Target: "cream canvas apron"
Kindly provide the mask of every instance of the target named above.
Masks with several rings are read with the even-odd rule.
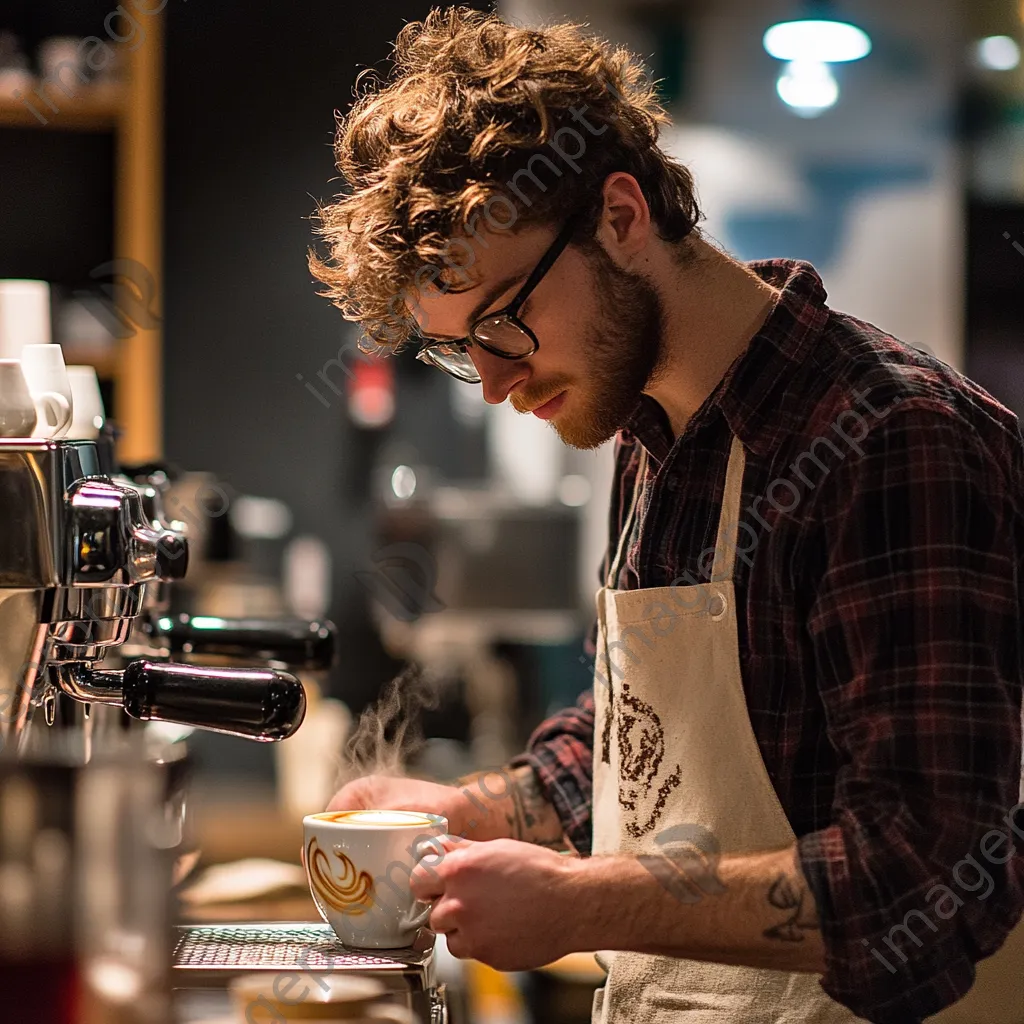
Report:
[[[670,842],[713,865],[716,853],[760,852],[790,846],[796,838],[768,775],[749,718],[741,677],[733,575],[745,460],[742,444],[734,437],[731,448],[710,582],[693,586],[619,591],[613,588],[638,517],[647,453],[642,453],[630,510],[604,587],[597,594],[599,634],[594,687],[596,712],[594,754],[594,853],[666,853]],[[594,1024],[848,1024],[862,1020],[821,990],[818,975],[732,966],[621,951],[605,951],[598,958],[609,972],[606,986],[594,994]],[[930,1020],[944,1024],[1024,1024],[1024,923],[996,955],[979,964],[977,982],[964,1000]]]
[[[768,776],[749,720],[740,669],[733,567],[741,505],[744,452],[739,440],[733,439],[710,581],[700,586],[613,590],[637,515],[646,461],[642,452],[631,508],[605,585],[597,594],[599,635],[594,689],[596,710],[594,757],[594,853],[667,853],[666,840],[681,843],[714,860],[716,841],[720,853],[759,852],[790,846],[796,839]],[[823,993],[817,975],[741,967],[619,951],[598,955],[609,973],[605,987],[595,994],[593,1020],[602,1024],[706,1024],[846,1024],[860,1019]]]

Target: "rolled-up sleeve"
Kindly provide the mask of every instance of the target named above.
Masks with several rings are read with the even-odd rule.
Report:
[[[814,497],[814,538],[802,554],[800,574],[807,588],[808,630],[830,737],[839,760],[831,825],[798,838],[799,859],[817,900],[826,954],[825,990],[860,1016],[880,1024],[916,1022],[961,998],[973,983],[976,962],[998,950],[1024,910],[1024,808],[1020,808],[1022,671],[1020,573],[1023,551],[1020,503],[1024,487],[1018,458],[995,457],[966,421],[911,397],[879,424],[821,483]]]
[[[592,689],[579,696],[576,706],[559,712],[540,724],[531,736],[525,753],[513,759],[512,766],[527,765],[532,767],[547,798],[555,809],[567,836],[580,854],[589,854],[592,842],[592,759],[595,715]]]

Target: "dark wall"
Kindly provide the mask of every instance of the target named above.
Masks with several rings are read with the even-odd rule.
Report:
[[[1024,417],[1024,341],[1021,336],[1021,327],[1024,322],[1024,203],[992,202],[975,198],[968,205],[967,216],[968,236],[966,321],[967,325],[967,373],[1019,416]]]
[[[111,132],[83,132],[55,129],[2,127],[0,131],[0,278],[38,278],[71,288],[95,286],[88,272],[113,257],[114,141]],[[0,0],[0,32],[14,33],[33,70],[39,44],[54,35],[88,36],[103,32],[103,21],[113,7],[109,0]],[[51,87],[50,92],[60,108],[61,94]]]
[[[295,377],[313,378],[338,351],[352,329],[317,291],[305,264],[315,198],[328,198],[337,186],[331,148],[335,108],[347,109],[358,70],[387,57],[390,42],[405,21],[422,17],[431,5],[420,0],[394,0],[381,4],[326,0],[168,4],[166,144],[166,451],[180,465],[221,474],[237,491],[285,499],[296,515],[295,531],[315,533],[328,541],[335,557],[335,617],[343,632],[342,695],[358,707],[393,671],[366,620],[366,594],[352,574],[369,563],[369,472],[382,444],[415,432],[422,448],[444,450],[443,439],[452,429],[443,377],[420,364],[402,367],[399,422],[382,436],[356,429],[347,422],[343,400],[320,386],[332,403],[327,409]]]

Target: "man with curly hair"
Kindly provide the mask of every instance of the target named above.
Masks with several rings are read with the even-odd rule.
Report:
[[[522,29],[492,14],[440,9],[399,33],[390,77],[366,82],[338,131],[335,152],[345,191],[319,212],[326,253],[309,264],[343,314],[363,327],[366,349],[383,356],[415,346],[416,357],[551,425],[568,445],[589,449],[616,438],[609,544],[598,594],[593,688],[536,730],[525,753],[503,768],[451,786],[371,775],[339,790],[330,806],[429,810],[447,815],[452,832],[437,855],[411,869],[412,884],[453,953],[507,969],[530,969],[573,951],[597,951],[609,977],[595,997],[595,1021],[787,1022],[918,1021],[961,1000],[962,1020],[1019,1020],[1024,867],[1013,843],[1024,838],[1024,804],[1020,803],[1024,447],[1016,418],[969,379],[868,324],[829,308],[820,276],[804,261],[737,262],[701,236],[693,178],[657,144],[666,116],[636,57],[568,24]]]

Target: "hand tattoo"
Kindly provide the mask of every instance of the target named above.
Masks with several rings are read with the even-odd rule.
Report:
[[[770,905],[780,910],[786,911],[789,915],[785,921],[764,931],[764,937],[789,942],[802,942],[804,938],[803,932],[820,930],[813,903],[806,883],[803,878],[782,874],[777,877],[770,887],[767,898]]]

